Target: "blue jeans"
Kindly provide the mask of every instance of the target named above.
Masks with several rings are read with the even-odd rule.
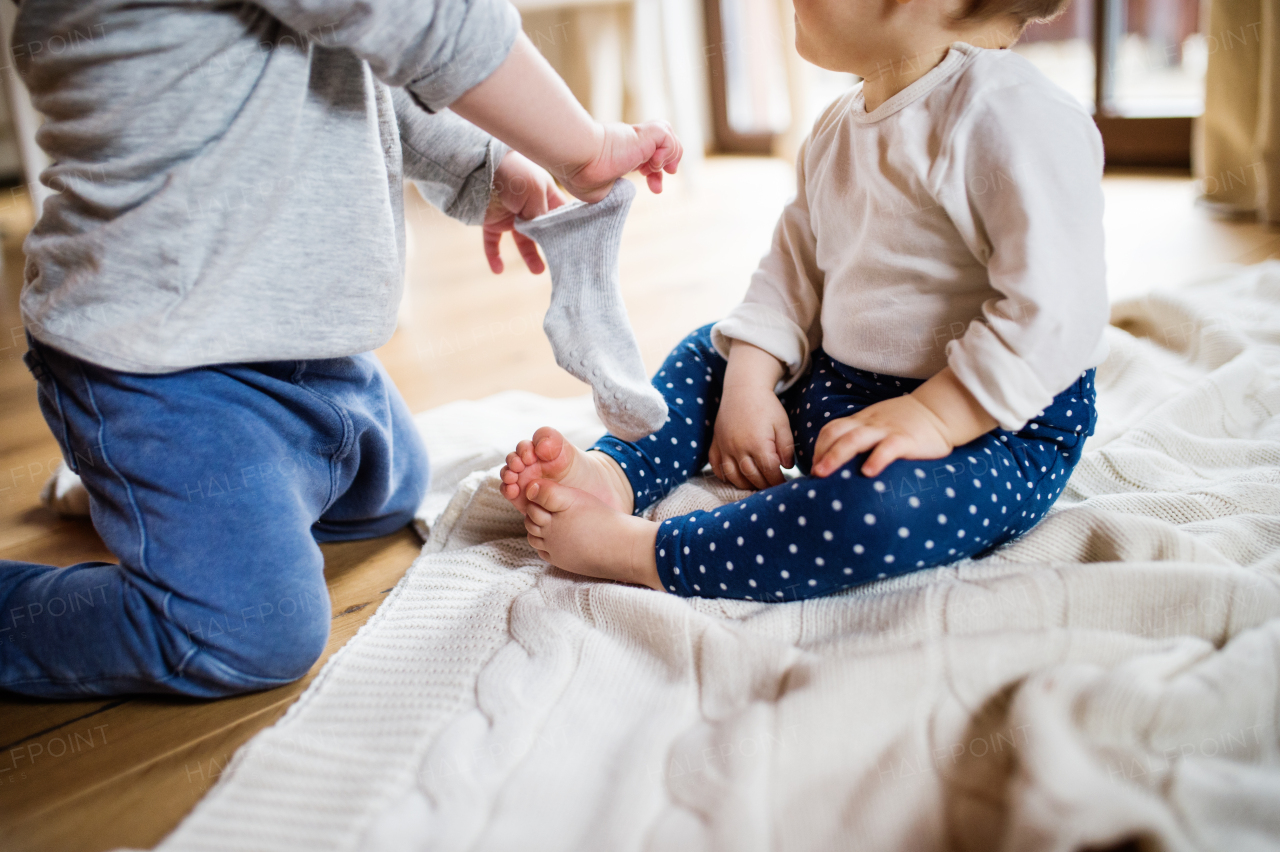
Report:
[[[763,490],[711,512],[696,512],[661,523],[655,547],[658,572],[665,588],[678,595],[780,602],[825,595],[851,586],[980,555],[1020,535],[1037,523],[1059,496],[1096,422],[1094,371],[1089,369],[1016,433],[997,428],[933,461],[895,460],[874,478],[859,471],[868,454],[863,452],[826,478],[808,476]],[[706,464],[727,363],[712,346],[709,325],[690,334],[667,358],[653,382],[669,404],[670,418],[660,431],[634,444],[607,435],[594,446],[620,462],[634,491],[637,513],[667,494]],[[827,422],[916,389],[923,380],[871,373],[837,362],[818,349],[807,373],[781,396],[795,442],[796,466],[808,475],[817,436]]]
[[[39,404],[68,464],[80,475],[89,494],[93,525],[120,564],[90,562],[64,567],[0,560],[0,689],[45,698],[156,692],[215,697],[283,685],[305,674],[326,646],[331,614],[318,542],[368,538],[390,533],[409,523],[427,487],[426,451],[398,392],[373,354],[324,360],[222,365],[155,376],[108,371],[31,340],[26,362],[37,380]]]

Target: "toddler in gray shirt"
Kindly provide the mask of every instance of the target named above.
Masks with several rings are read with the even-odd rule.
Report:
[[[599,201],[618,177],[638,167],[656,192],[680,159],[680,145],[665,124],[601,125],[590,119],[520,31],[518,13],[504,0],[259,0],[255,2],[96,0],[24,0],[13,37],[17,68],[45,120],[37,139],[54,161],[41,179],[56,190],[26,242],[27,276],[21,302],[41,406],[68,463],[85,481],[95,527],[120,564],[84,563],[66,568],[0,560],[0,688],[47,698],[155,690],[213,697],[272,686],[303,675],[325,648],[330,618],[318,542],[386,534],[408,523],[427,483],[426,455],[399,394],[371,354],[393,331],[403,278],[402,181],[412,179],[428,199],[455,218],[500,232],[563,203],[547,168],[580,200]],[[527,237],[515,236],[536,272],[541,265]]]

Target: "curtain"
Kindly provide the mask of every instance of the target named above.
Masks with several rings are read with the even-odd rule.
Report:
[[[1265,221],[1280,223],[1280,10],[1280,0],[1211,0],[1205,30],[1208,56],[1205,109],[1199,127],[1197,170],[1203,186],[1203,202],[1226,213],[1257,216]]]

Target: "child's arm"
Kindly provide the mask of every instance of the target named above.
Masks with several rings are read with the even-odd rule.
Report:
[[[295,30],[323,46],[345,48],[367,62],[375,75],[392,87],[404,87],[428,113],[448,108],[559,176],[572,193],[588,201],[600,200],[616,178],[640,167],[654,192],[660,191],[662,172],[674,173],[683,150],[667,124],[653,121],[640,126],[602,125],[594,122],[521,31],[519,13],[505,0],[380,0],[374,3],[345,0],[256,0],[257,4]]]
[[[779,467],[789,467],[794,463],[793,442],[788,416],[775,392],[775,387],[784,374],[784,366],[776,357],[751,344],[735,340],[731,344],[720,403],[714,426],[714,439],[709,451],[709,461],[716,476],[738,488],[761,489],[782,483],[784,478]]]
[[[824,477],[837,470],[857,454],[874,448],[860,469],[865,476],[876,476],[890,463],[898,458],[933,459],[945,457],[956,447],[967,443],[994,428],[997,424],[947,366],[911,393],[871,405],[854,415],[832,421],[821,430],[814,449],[813,475]]]
[[[452,110],[517,150],[555,175],[575,196],[591,202],[604,198],[615,179],[638,168],[647,178],[651,191],[660,192],[663,171],[674,174],[683,150],[666,122],[649,122],[641,125],[601,124],[592,119],[525,35],[519,34],[502,64],[489,76],[453,102]]]
[[[823,273],[816,260],[816,240],[811,228],[805,165],[813,134],[803,142],[796,159],[796,195],[781,212],[769,251],[761,260],[742,303],[712,329],[712,341],[729,363],[708,457],[717,476],[741,489],[762,488],[783,482],[781,468],[794,464],[793,441],[788,418],[776,394],[804,373],[812,350],[819,343]],[[816,135],[828,116],[824,114],[814,127]],[[837,101],[828,114],[842,102]]]

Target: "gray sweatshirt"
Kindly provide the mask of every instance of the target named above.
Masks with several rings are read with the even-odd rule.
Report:
[[[444,108],[503,61],[519,29],[519,16],[505,0],[259,0],[255,3],[211,0],[24,0],[14,32],[15,64],[45,120],[37,139],[54,160],[41,180],[56,191],[25,243],[27,266],[21,305],[26,328],[41,341],[93,363],[121,371],[157,373],[216,363],[335,357],[371,350],[387,341],[394,329],[403,276],[402,179],[414,179],[429,201],[463,222],[479,223],[488,203],[493,169],[508,149]]]

